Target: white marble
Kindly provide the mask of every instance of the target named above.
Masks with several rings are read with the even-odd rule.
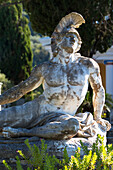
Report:
[[[33,101],[26,103],[21,106],[12,107],[4,110],[0,112],[0,125],[3,130],[3,135],[8,137],[25,136],[35,136],[52,139],[66,139],[71,138],[76,135],[84,137],[90,137],[96,135],[92,132],[92,123],[93,119],[91,117],[86,122],[83,129],[81,125],[80,117],[74,116],[78,108],[81,104],[85,98],[88,88],[88,84],[90,83],[93,90],[94,121],[98,125],[102,126],[106,135],[106,131],[110,129],[110,125],[108,121],[101,119],[101,116],[105,100],[105,92],[102,83],[100,74],[100,70],[98,64],[94,60],[80,55],[78,52],[81,46],[81,39],[79,34],[75,28],[84,23],[84,19],[81,15],[76,13],[72,13],[63,18],[56,28],[52,36],[52,42],[55,40],[55,45],[53,42],[52,45],[53,56],[50,61],[46,62],[35,67],[32,72],[29,78],[18,85],[10,89],[4,93],[0,97],[0,104],[3,104],[13,102],[17,100],[27,93],[37,88],[42,84],[44,89],[43,94]],[[87,117],[87,114],[82,114],[82,118]],[[85,128],[89,135],[87,136],[85,132]],[[53,47],[53,43],[55,46],[55,48]],[[86,128],[88,124],[88,129]],[[83,130],[80,132],[81,128]],[[58,35],[58,37],[54,37]],[[90,122],[90,124],[87,123]]]

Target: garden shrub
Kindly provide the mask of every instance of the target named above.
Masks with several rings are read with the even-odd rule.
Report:
[[[3,83],[2,86],[2,93],[12,87],[14,84],[9,80],[8,79],[4,73],[1,73],[1,69],[0,71],[0,82]]]

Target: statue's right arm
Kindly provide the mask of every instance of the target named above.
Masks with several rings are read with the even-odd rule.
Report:
[[[41,68],[37,66],[37,67],[34,68],[31,73],[30,77],[24,81],[23,81],[17,85],[8,90],[1,95],[0,96],[0,105],[6,104],[7,103],[11,103],[19,99],[24,95],[29,92],[35,89],[41,85],[43,80],[42,76],[41,75]]]

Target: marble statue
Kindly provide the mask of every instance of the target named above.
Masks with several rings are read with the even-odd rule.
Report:
[[[41,137],[47,139],[69,139],[74,136],[89,137],[94,136],[97,132],[101,133],[110,129],[110,124],[108,121],[101,119],[101,116],[105,100],[105,92],[102,84],[99,67],[97,63],[93,59],[82,56],[78,52],[82,42],[79,34],[76,28],[78,28],[81,24],[86,22],[80,14],[73,12],[63,17],[57,26],[54,31],[51,38],[51,44],[53,56],[49,61],[39,65],[34,68],[29,78],[5,92],[0,96],[0,105],[13,102],[19,99],[24,95],[29,92],[37,88],[42,84],[44,91],[42,95],[32,101],[26,103],[20,106],[16,106],[5,109],[0,112],[0,126],[2,133],[5,137],[35,136]],[[88,88],[88,84],[89,82],[93,90],[93,97],[94,115],[94,119],[91,113],[83,113],[75,114],[77,110],[83,101],[87,92]]]

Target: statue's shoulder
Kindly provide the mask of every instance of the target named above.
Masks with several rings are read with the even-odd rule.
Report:
[[[46,71],[50,63],[51,62],[47,61],[40,64],[37,64],[33,69],[31,73],[32,74],[37,74],[41,75],[41,74],[46,68]]]
[[[94,59],[82,56],[79,57],[79,62],[83,64],[85,66],[92,72],[98,72],[100,70],[99,67],[98,63],[94,60]]]

